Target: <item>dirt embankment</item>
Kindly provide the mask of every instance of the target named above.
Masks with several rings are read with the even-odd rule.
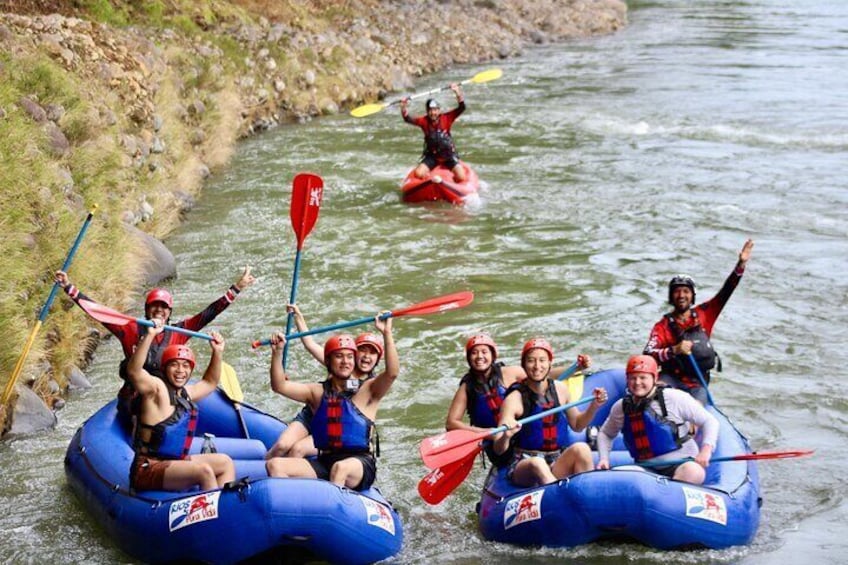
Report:
[[[489,61],[516,55],[529,45],[614,32],[626,24],[626,6],[622,0],[516,0],[398,1],[358,0],[342,3],[327,0],[270,2],[259,0],[211,1],[196,8],[192,2],[110,3],[114,10],[103,15],[74,11],[68,2],[0,0],[0,133],[23,147],[0,144],[0,158],[20,164],[0,174],[0,191],[18,191],[28,203],[21,217],[20,202],[0,203],[0,214],[14,217],[0,246],[0,269],[5,258],[28,267],[12,271],[9,287],[17,289],[5,303],[0,297],[0,326],[8,348],[0,357],[0,386],[6,385],[52,278],[86,209],[98,202],[102,237],[90,237],[86,254],[78,259],[73,281],[112,306],[130,307],[140,285],[158,278],[149,271],[150,252],[138,232],[157,238],[165,238],[191,206],[205,178],[227,162],[238,139],[278,124],[335,113],[413,86],[416,77],[457,64]],[[60,403],[69,372],[82,363],[98,339],[80,315],[65,315],[68,306],[59,300],[32,350],[19,380],[38,391],[51,408]],[[0,427],[6,419],[0,406]]]

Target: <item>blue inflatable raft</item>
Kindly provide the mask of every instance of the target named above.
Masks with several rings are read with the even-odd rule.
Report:
[[[657,549],[722,548],[751,543],[758,527],[761,502],[756,461],[715,462],[708,466],[705,484],[696,486],[637,469],[585,472],[539,488],[518,488],[506,480],[506,470],[493,468],[486,480],[478,507],[479,529],[487,540],[529,546],[571,547],[599,540],[636,541]],[[595,387],[602,386],[608,390],[610,400],[597,414],[591,425],[600,427],[614,401],[625,393],[624,371],[619,369],[598,372],[585,379],[583,397]],[[732,456],[751,452],[748,443],[723,413],[711,407],[710,411],[720,421],[720,433],[714,457]],[[632,464],[632,460],[620,437],[615,440],[610,460],[613,466]],[[571,441],[587,441],[587,431],[580,434],[572,433]]]
[[[402,548],[403,532],[399,516],[376,488],[355,492],[321,480],[268,478],[264,466],[264,453],[285,428],[285,423],[246,404],[240,408],[250,439],[246,439],[233,404],[219,391],[200,402],[197,434],[191,450],[197,453],[202,447],[204,433],[212,433],[217,451],[230,454],[235,461],[237,482],[223,490],[180,492],[147,491],[135,494],[128,490],[129,470],[133,455],[128,434],[116,420],[115,401],[106,405],[85,422],[75,434],[67,450],[65,461],[66,477],[72,489],[117,545],[134,557],[149,563],[184,561],[207,563],[233,563],[248,559],[312,558],[347,564],[371,563],[393,556]]]

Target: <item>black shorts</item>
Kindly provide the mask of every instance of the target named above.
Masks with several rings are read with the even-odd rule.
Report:
[[[329,480],[331,467],[337,462],[345,459],[352,458],[356,459],[362,464],[363,470],[363,476],[361,481],[354,489],[360,491],[369,488],[373,483],[376,477],[376,460],[373,454],[368,453],[352,454],[323,454],[314,459],[310,459],[309,462],[319,479]]]
[[[459,163],[459,158],[455,154],[445,159],[439,159],[429,154],[424,154],[420,162],[426,165],[430,170],[434,169],[438,164],[452,171]]]
[[[314,415],[312,408],[307,404],[301,409],[292,421],[293,422],[300,422],[306,429],[306,430],[311,432],[311,425]]]

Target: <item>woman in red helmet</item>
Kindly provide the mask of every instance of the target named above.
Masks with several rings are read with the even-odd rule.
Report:
[[[476,432],[484,431],[498,426],[501,405],[508,389],[516,382],[525,378],[525,370],[520,366],[506,366],[497,360],[498,352],[496,342],[487,334],[481,333],[472,336],[466,343],[465,349],[469,370],[462,378],[450,405],[445,425],[446,430],[464,429]],[[508,452],[500,456],[494,453],[491,442],[486,442],[484,449],[491,462],[499,467],[511,462],[511,456]],[[578,356],[581,368],[591,366],[591,358],[587,355]],[[564,371],[566,367],[557,367],[551,369],[551,377],[555,379]],[[469,417],[469,424],[463,422],[466,412]]]
[[[318,453],[311,436],[311,425],[313,414],[311,407],[307,403],[289,424],[266,454],[266,458],[277,457],[309,457]],[[346,384],[346,393],[352,395],[357,391],[362,381],[375,377],[375,369],[383,355],[384,346],[381,339],[372,333],[367,332],[358,335],[355,339],[356,351],[354,372]],[[325,365],[324,346],[319,345],[310,335],[300,339],[305,348],[321,365]],[[309,331],[301,310],[294,304],[289,304],[287,310],[293,314],[298,332]]]
[[[578,432],[588,427],[598,408],[607,401],[607,391],[602,388],[595,388],[593,392],[594,400],[585,411],[579,412],[575,406],[562,413],[556,413],[522,426],[517,424],[518,420],[573,401],[569,396],[568,386],[550,377],[554,351],[548,341],[542,338],[533,338],[525,343],[521,356],[521,364],[528,377],[511,388],[504,399],[499,425],[509,427],[495,438],[494,449],[496,453],[505,453],[512,449],[514,456],[507,476],[518,486],[538,486],[548,484],[576,473],[587,471],[593,468],[591,449],[584,441],[568,445],[568,427]]]
[[[382,321],[377,315],[375,325],[382,334],[385,348],[385,370],[372,379],[365,380],[352,395],[347,393],[347,384],[354,372],[357,346],[352,336],[345,334],[332,337],[324,344],[324,356],[329,377],[322,383],[297,383],[290,381],[282,367],[282,352],[285,342],[285,334],[279,333],[272,336],[271,384],[273,390],[293,400],[307,403],[313,411],[312,436],[319,455],[315,460],[291,457],[272,457],[265,465],[271,477],[305,477],[326,479],[337,485],[358,490],[367,489],[374,481],[376,474],[376,454],[373,445],[376,417],[379,404],[398,376],[399,362],[392,334],[392,317]]]
[[[653,466],[649,469],[656,473],[693,484],[703,484],[705,477],[705,472],[716,444],[719,428],[718,421],[696,400],[686,392],[667,387],[658,381],[658,366],[653,357],[646,355],[634,355],[628,361],[626,369],[627,394],[613,405],[607,418],[600,430],[597,439],[599,456],[598,469],[610,469],[609,455],[614,438],[623,430],[625,444],[636,462],[655,462],[690,457],[694,460],[677,465]],[[692,423],[700,428],[700,447],[691,433]]]
[[[144,317],[149,320],[160,319],[166,324],[194,331],[199,331],[210,323],[234,301],[241,291],[253,284],[256,279],[251,273],[251,267],[246,265],[239,279],[217,300],[195,315],[176,322],[170,323],[173,304],[173,298],[170,292],[162,288],[155,288],[149,291],[145,298]],[[134,323],[128,323],[124,325],[103,324],[109,332],[116,336],[121,344],[125,358],[120,367],[119,374],[125,381],[118,394],[118,408],[119,418],[127,425],[131,425],[131,419],[136,410],[137,397],[132,387],[125,379],[125,368],[127,360],[132,356],[144,334],[144,327]],[[161,353],[170,345],[179,345],[188,342],[190,336],[167,330],[157,336],[148,351],[144,366],[147,371],[153,374],[161,374]],[[56,271],[55,280],[76,304],[81,300],[93,301],[72,284],[64,271]]]
[[[692,278],[686,275],[675,276],[669,281],[668,302],[674,309],[654,325],[642,354],[651,355],[661,367],[661,379],[664,383],[687,391],[706,406],[708,397],[688,356],[692,354],[707,385],[710,379],[710,370],[716,365],[717,357],[710,340],[714,324],[741,279],[753,248],[753,241],[749,239],[744,244],[735,267],[716,296],[701,304],[695,305],[695,284]]]
[[[426,178],[432,169],[441,164],[453,172],[455,182],[466,182],[466,173],[460,162],[451,134],[451,126],[458,116],[463,113],[466,108],[462,91],[459,84],[455,83],[449,86],[456,96],[458,106],[452,110],[442,113],[440,105],[437,100],[430,98],[425,103],[426,114],[414,118],[409,116],[408,109],[409,98],[402,99],[400,104],[401,114],[405,122],[420,127],[424,133],[425,144],[420,164],[415,170],[415,176],[419,178]]]
[[[197,420],[197,402],[215,390],[219,382],[224,341],[219,333],[213,331],[212,352],[209,364],[201,380],[192,384],[187,384],[195,367],[194,354],[187,345],[169,345],[163,351],[161,357],[161,377],[152,376],[144,367],[151,345],[164,330],[162,319],[154,318],[154,327],[148,328],[128,362],[127,378],[139,395],[138,424],[135,429],[133,446],[136,454],[130,469],[130,486],[136,490],[156,490],[179,491],[198,485],[202,491],[219,488],[236,477],[232,459],[226,454],[208,454],[188,455]]]

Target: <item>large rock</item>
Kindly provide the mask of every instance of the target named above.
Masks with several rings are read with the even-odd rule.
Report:
[[[29,388],[19,384],[17,387],[18,397],[12,417],[12,424],[8,435],[25,435],[54,428],[57,423],[57,418],[53,411],[48,408],[37,394]]]
[[[149,286],[155,285],[161,281],[176,276],[177,272],[175,257],[162,242],[146,233],[131,225],[124,224],[129,233],[139,241],[148,252],[146,257],[142,259],[141,264],[142,271],[145,275],[145,284]]]

